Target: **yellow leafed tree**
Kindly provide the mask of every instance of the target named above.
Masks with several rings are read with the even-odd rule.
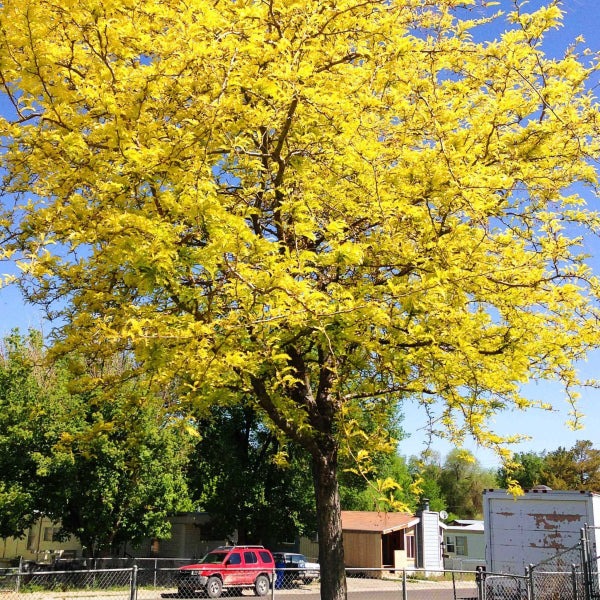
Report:
[[[598,65],[570,49],[561,60],[548,60],[541,51],[544,33],[562,22],[557,1],[529,13],[517,4],[509,14],[488,17],[504,21],[494,42],[477,41],[490,9],[467,0],[77,0],[3,0],[0,12],[0,73],[7,106],[1,125],[6,257],[21,258],[22,283],[33,301],[54,304],[61,317],[61,349],[100,353],[128,350],[162,382],[178,381],[182,397],[201,406],[251,397],[280,434],[302,445],[312,456],[318,515],[323,599],[341,600],[346,593],[337,480],[338,456],[352,447],[360,460],[368,461],[370,445],[386,443],[361,436],[361,414],[376,422],[392,403],[410,397],[439,411],[448,436],[459,443],[466,433],[504,454],[506,441],[488,429],[489,417],[505,407],[529,408],[533,401],[522,396],[521,385],[534,378],[562,380],[570,400],[577,381],[575,363],[598,345],[598,282],[585,262],[580,237],[598,234],[599,218],[572,184],[589,184],[592,203],[599,147],[598,106],[585,84]]]

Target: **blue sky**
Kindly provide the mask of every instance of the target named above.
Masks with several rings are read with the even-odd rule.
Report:
[[[525,412],[509,411],[497,415],[490,426],[497,433],[506,435],[518,432],[530,436],[531,439],[513,447],[514,452],[534,452],[551,451],[560,447],[571,448],[577,440],[589,440],[600,450],[600,390],[583,390],[578,409],[585,415],[582,424],[583,428],[573,431],[566,424],[570,407],[565,400],[559,387],[548,383],[533,384],[527,388],[527,397],[542,399],[553,404],[554,409],[550,412],[534,409]],[[403,406],[404,419],[403,426],[410,434],[408,438],[400,442],[398,452],[407,457],[418,454],[426,448],[425,416],[423,411],[412,402]],[[483,467],[498,467],[499,458],[491,451],[479,447],[471,440],[466,440],[464,447],[472,452]],[[442,460],[455,447],[443,440],[435,439],[431,445],[431,449],[440,452]],[[600,352],[595,357],[582,367],[582,371],[588,374],[597,376],[600,365]]]
[[[533,451],[554,450],[559,446],[570,447],[579,439],[589,439],[600,449],[600,391],[584,391],[579,407],[586,416],[583,430],[573,432],[566,427],[569,407],[562,397],[560,390],[555,386],[541,384],[528,387],[528,394],[552,403],[555,407],[554,412],[531,411],[527,413],[508,412],[497,417],[492,425],[499,433],[512,433],[517,431],[531,436],[531,440],[516,447],[517,451]],[[586,46],[595,51],[600,51],[600,0],[564,0],[562,6],[567,12],[563,28],[552,32],[547,39],[546,52],[552,55],[560,55],[577,36],[584,35]],[[24,304],[16,289],[0,289],[0,336],[4,336],[16,327],[24,331],[30,328],[49,330],[40,311]],[[400,443],[399,452],[407,456],[417,454],[424,449],[425,435],[424,429],[425,415],[415,405],[409,404],[404,407],[404,427],[412,436]],[[466,447],[473,451],[483,466],[495,466],[498,462],[493,454],[467,442]],[[600,351],[581,367],[586,377],[600,376]],[[588,240],[588,250],[593,256],[600,273],[600,240]],[[432,447],[444,456],[453,448],[443,441],[435,441]],[[501,0],[500,7],[509,10],[513,7],[512,0]],[[13,266],[0,263],[0,274],[8,273]],[[536,6],[541,3],[537,0],[529,5]],[[590,205],[597,201],[590,196]]]
[[[498,433],[507,434],[518,432],[531,436],[530,440],[514,447],[518,452],[554,450],[560,446],[571,448],[577,440],[591,440],[596,448],[600,448],[600,390],[583,390],[579,408],[586,416],[583,422],[584,429],[571,431],[566,424],[570,407],[564,399],[560,389],[550,384],[541,383],[527,387],[527,395],[553,404],[554,412],[535,410],[527,412],[508,412],[500,414],[491,425]],[[548,55],[560,56],[577,36],[582,35],[586,41],[585,46],[600,53],[600,0],[563,0],[561,6],[566,13],[562,28],[551,32],[546,39],[545,50]],[[408,456],[419,454],[425,447],[427,439],[424,428],[425,414],[413,404],[403,406],[405,428],[411,436],[399,444],[399,453]],[[472,441],[467,440],[465,447],[473,452],[483,466],[490,467],[498,465],[498,459],[493,453],[476,446]],[[586,377],[600,377],[600,351],[582,365],[580,371]],[[586,250],[593,256],[593,262],[596,272],[600,275],[600,239],[589,239]],[[441,452],[442,458],[455,447],[440,440],[434,440],[431,449]],[[583,193],[589,200],[590,206],[600,210],[599,201],[588,192]],[[499,8],[511,9],[513,1],[501,0]],[[528,10],[543,3],[535,0],[528,4]],[[597,88],[596,95],[600,96]]]

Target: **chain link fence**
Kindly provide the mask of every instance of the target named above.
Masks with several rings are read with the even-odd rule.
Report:
[[[134,599],[137,586],[135,578],[137,567],[132,569],[117,569],[69,571],[42,571],[24,572],[6,569],[0,577],[0,598],[42,600],[72,598],[122,598],[128,600]]]
[[[548,559],[530,567],[528,572],[529,578],[529,586],[532,591],[532,597],[541,600],[566,599],[584,597],[585,593],[584,587],[585,575],[583,567],[585,560],[583,549],[583,539],[578,544],[562,551]]]
[[[520,576],[501,574],[484,574],[483,597],[478,600],[529,600],[528,587],[528,581],[526,576]]]
[[[590,587],[586,584],[587,576],[582,560],[581,543],[547,560],[527,568],[524,575],[482,573],[483,584],[482,588],[483,596],[480,600],[598,600],[598,597],[590,593]]]
[[[484,583],[482,587],[483,594],[478,600],[597,600],[597,596],[589,593],[589,589],[585,584],[584,574],[577,566],[573,566],[570,572],[535,571],[534,569],[529,570],[527,575],[522,576],[503,574],[485,574],[483,579]]]
[[[135,565],[129,568],[68,570],[24,571],[17,569],[5,569],[0,575],[0,600],[151,600],[207,596],[200,589],[189,590],[181,589],[178,568],[166,566],[160,562],[140,561],[141,565]],[[415,570],[347,569],[348,596],[357,600],[372,600],[387,596],[391,600],[476,600],[478,596],[475,573],[454,571],[427,572]],[[319,574],[302,569],[279,569],[270,574],[270,583],[264,600],[294,600],[294,597],[318,598],[320,594]],[[222,587],[221,597],[235,597],[256,596],[254,586],[243,587],[231,583]]]
[[[348,594],[349,600],[597,600],[596,596],[590,594],[581,569],[574,567],[569,572],[543,570],[539,565],[522,576],[487,573],[483,571],[437,571],[414,569],[346,569]],[[152,600],[207,596],[206,589],[187,589],[181,585],[178,565],[189,561],[136,560],[138,564],[125,568],[94,568],[63,570],[37,570],[5,569],[0,572],[0,600]],[[294,600],[303,596],[305,600],[316,600],[320,594],[320,581],[317,573],[301,569],[285,568],[269,573],[270,585],[263,591],[265,600]],[[254,597],[258,592],[253,585],[237,585],[233,582],[225,582],[218,594],[223,597]]]

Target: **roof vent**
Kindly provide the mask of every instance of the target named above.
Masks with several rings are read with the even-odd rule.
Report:
[[[545,485],[537,485],[532,488],[531,487],[531,491],[536,492],[543,492],[552,491],[552,488],[549,487]]]

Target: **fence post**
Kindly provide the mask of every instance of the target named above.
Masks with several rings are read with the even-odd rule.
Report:
[[[592,587],[591,564],[589,548],[590,550],[588,539],[586,527],[581,529],[581,539],[582,565],[584,578],[585,598],[588,600],[592,598]]]
[[[16,580],[16,592],[18,595],[20,591],[21,577],[23,561],[23,557],[21,555],[19,558],[19,563],[17,575]]]
[[[154,563],[154,575],[153,577],[154,587],[156,590],[157,584],[157,580],[158,564],[158,560],[159,559],[155,558]]]
[[[527,592],[527,596],[528,600],[535,600],[534,583],[534,565],[530,564],[526,569]]]
[[[456,600],[456,587],[455,576],[455,572],[453,569],[451,572],[452,585],[453,595],[454,600]]]
[[[476,566],[476,583],[478,591],[478,600],[485,600],[485,568],[481,566]]]
[[[573,598],[576,599],[578,598],[577,571],[576,570],[577,568],[575,564],[572,564],[571,571],[571,579],[573,594]]]
[[[403,600],[407,600],[408,596],[407,587],[407,579],[406,570],[404,567],[402,574],[402,596]]]
[[[130,600],[136,600],[137,596],[137,574],[138,568],[135,564],[132,568],[131,577]]]
[[[276,579],[277,575],[276,568],[274,568],[272,573],[271,584],[271,600],[274,600],[275,594],[276,583]]]

